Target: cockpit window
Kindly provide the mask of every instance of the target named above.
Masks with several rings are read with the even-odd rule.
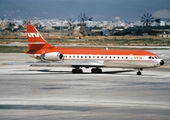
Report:
[[[155,58],[156,59],[158,59],[156,55]]]
[[[151,59],[153,57],[149,56],[148,58]]]
[[[149,56],[148,59],[161,59],[157,56]]]

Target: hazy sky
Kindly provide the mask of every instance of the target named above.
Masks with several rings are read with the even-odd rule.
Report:
[[[150,13],[154,15],[156,17],[166,18],[170,18],[170,0],[0,0],[0,18],[6,18],[10,19],[15,18],[25,18],[23,19],[36,17],[39,18],[45,18],[49,19],[52,18],[65,19],[69,19],[71,18],[75,20],[78,20],[78,16],[82,13],[87,13],[85,14],[89,17],[93,17],[94,20],[112,20],[116,18],[114,17],[120,17],[120,19],[127,20],[135,20],[139,19],[140,21],[141,16],[145,13]]]

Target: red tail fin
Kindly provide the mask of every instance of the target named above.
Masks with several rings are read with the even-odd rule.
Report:
[[[37,30],[32,24],[28,24],[27,27],[27,32],[28,46],[28,50],[31,51],[36,51],[42,49],[48,48],[52,48],[54,46],[50,44],[41,36],[41,35]]]

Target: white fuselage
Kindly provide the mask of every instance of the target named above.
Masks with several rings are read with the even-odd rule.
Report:
[[[63,57],[64,55],[62,62],[74,61],[81,62],[88,62],[92,61],[94,62],[98,62],[102,63],[102,66],[100,67],[105,67],[122,68],[148,68],[159,67],[162,59],[161,59],[157,56],[143,56],[125,55],[100,55],[82,54],[64,54]],[[40,58],[41,54],[30,54],[30,58],[31,57],[38,59]],[[59,61],[54,61],[57,62]]]

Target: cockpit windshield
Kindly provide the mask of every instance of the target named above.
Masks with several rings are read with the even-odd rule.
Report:
[[[149,56],[148,59],[161,59],[157,56]]]

